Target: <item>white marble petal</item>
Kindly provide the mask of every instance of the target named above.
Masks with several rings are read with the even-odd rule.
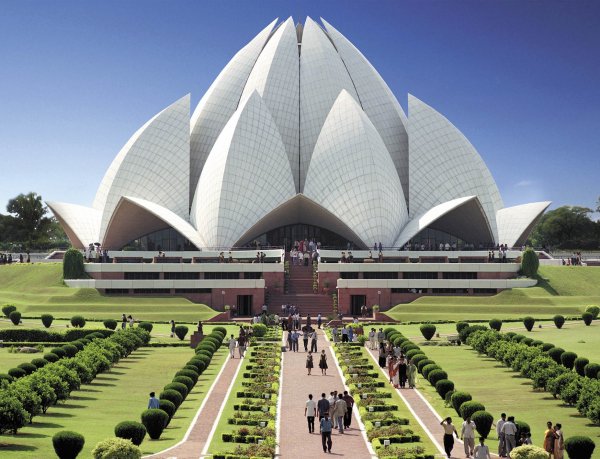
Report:
[[[551,205],[550,201],[529,203],[505,208],[498,211],[496,216],[499,236],[498,237],[498,243],[502,244],[506,244],[510,247],[524,245],[529,234],[546,209]]]
[[[101,217],[101,211],[94,208],[73,204],[58,202],[46,202],[46,203],[57,219],[65,231],[73,247],[81,249],[89,247],[88,245],[99,241],[99,233]]]

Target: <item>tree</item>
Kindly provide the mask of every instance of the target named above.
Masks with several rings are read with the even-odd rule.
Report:
[[[591,220],[590,215],[594,210],[586,207],[576,206],[563,206],[548,212],[544,214],[532,233],[531,238],[534,245],[539,246],[552,246],[564,248],[597,248],[600,244],[598,236],[598,227],[600,224]]]
[[[538,256],[533,249],[528,247],[523,253],[522,256],[521,269],[524,275],[533,279],[536,275],[539,267],[539,260]]]

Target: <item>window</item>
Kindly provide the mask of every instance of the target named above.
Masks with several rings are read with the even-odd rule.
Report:
[[[403,275],[403,279],[438,279],[438,273],[436,272],[404,272]]]
[[[128,295],[129,293],[129,289],[105,289],[104,292],[107,295]]]
[[[247,272],[245,273],[244,274],[244,279],[262,279],[262,272]]]
[[[141,288],[137,289],[133,289],[133,293],[136,294],[151,294],[149,295],[156,294],[169,294],[171,293],[170,289],[163,289],[159,288],[155,289],[149,288]]]
[[[183,288],[181,289],[175,289],[175,294],[210,294],[212,293],[212,289],[200,288]]]
[[[157,272],[125,272],[124,275],[124,279],[127,280],[158,280],[159,278],[159,273]]]
[[[167,280],[196,280],[200,277],[198,272],[165,272],[164,275],[164,279]]]
[[[363,274],[363,278],[366,279],[398,279],[398,273],[396,272],[364,272]]]
[[[477,279],[477,273],[475,272],[444,272],[443,275],[443,279]]]
[[[360,274],[357,272],[342,272],[340,273],[341,279],[357,279],[359,278],[358,274]]]
[[[468,293],[468,289],[453,288],[433,288],[432,290],[431,288],[431,293],[438,294],[466,294]]]
[[[497,293],[497,289],[489,288],[477,288],[473,289],[473,291],[474,294],[495,294]]]
[[[204,279],[211,280],[225,280],[229,279],[232,280],[239,279],[241,273],[237,272],[205,272],[204,275]]]

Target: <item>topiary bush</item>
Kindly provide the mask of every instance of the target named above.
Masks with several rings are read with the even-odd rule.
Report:
[[[548,453],[542,448],[532,445],[522,445],[512,450],[510,454],[510,459],[548,459]]]
[[[92,457],[95,459],[140,459],[142,456],[141,450],[130,440],[123,438],[110,438],[97,443],[92,452]]]
[[[70,344],[66,344],[62,346],[62,348],[65,352],[66,357],[72,357],[76,355],[79,350],[75,345]]]
[[[31,363],[37,368],[41,368],[50,363],[49,361],[43,358],[36,358],[31,361]]]
[[[85,440],[82,434],[70,431],[59,431],[52,437],[52,441],[55,452],[60,459],[75,459],[84,447]]]
[[[259,323],[255,324],[253,324],[253,334],[258,337],[262,337],[263,336],[267,333],[267,326],[263,324]]]
[[[435,370],[441,370],[441,367],[434,363],[426,365],[423,368],[422,375],[423,373],[424,378],[428,380],[429,373]]]
[[[445,379],[440,379],[442,380],[438,380],[435,384],[435,388],[441,398],[445,400],[448,393],[454,390],[454,384],[451,380]]]
[[[439,369],[435,369],[437,370],[429,371],[427,378],[431,385],[435,386],[438,381],[443,380],[448,378],[448,374],[443,370]]]
[[[50,328],[52,324],[54,319],[53,315],[49,314],[42,314],[41,317],[42,324],[43,324],[45,328]]]
[[[55,354],[51,352],[44,354],[43,358],[49,362],[55,362],[59,360],[61,358]]]
[[[436,330],[436,326],[432,324],[424,324],[420,326],[420,331],[424,338],[428,341],[435,335]]]
[[[592,314],[593,315],[593,319],[597,319],[600,313],[600,307],[595,305],[589,305],[591,306],[587,306],[585,312],[588,312]]]
[[[478,402],[470,400],[472,401],[467,401],[462,404],[460,408],[460,415],[464,420],[468,417],[472,417],[473,414],[478,411],[485,411],[485,406]]]
[[[23,405],[15,396],[11,395],[6,391],[0,391],[0,432],[6,432],[16,434],[19,429],[23,427],[30,417],[29,413],[23,408]]]
[[[114,330],[116,329],[118,324],[116,320],[114,319],[108,319],[103,321],[103,324],[107,329]]]
[[[76,315],[71,318],[70,322],[73,327],[78,328],[82,328],[86,325],[86,321],[84,317],[79,315]]]
[[[173,382],[176,383],[180,383],[185,385],[188,390],[188,394],[190,393],[193,388],[195,384],[193,380],[190,378],[186,376],[177,376],[173,378]]]
[[[421,360],[416,364],[419,372],[420,373],[422,374],[424,367],[430,364],[435,364],[435,361],[426,358],[426,359]]]
[[[27,375],[26,371],[21,368],[12,368],[8,370],[8,373],[12,378],[17,379],[23,377]]]
[[[523,323],[527,331],[531,332],[535,323],[535,319],[532,317],[528,316],[523,319]]]
[[[495,331],[500,331],[503,323],[502,320],[497,319],[493,319],[489,321],[489,325],[490,329],[497,330]]]
[[[593,314],[589,312],[584,312],[582,315],[582,319],[584,322],[586,326],[590,326],[594,318]]]
[[[147,433],[146,427],[142,424],[138,422],[132,421],[124,421],[116,425],[114,430],[116,438],[117,437],[130,440],[134,445],[138,446],[141,444]]]
[[[11,312],[13,312],[17,310],[16,306],[9,304],[7,304],[2,307],[2,312],[6,318],[9,318]]]
[[[15,310],[9,313],[9,318],[14,325],[19,325],[19,324],[21,320],[21,313]]]
[[[553,359],[556,363],[560,364],[561,362],[561,357],[565,350],[561,348],[557,347],[553,347],[547,351],[548,356]]]
[[[564,445],[567,452],[570,458],[577,459],[591,459],[593,453],[595,448],[595,443],[591,438],[584,436],[573,436],[566,439]]]
[[[27,375],[31,374],[37,370],[37,368],[34,364],[30,363],[22,363],[17,366],[17,368],[19,368],[25,371],[26,375]]]
[[[469,336],[473,333],[477,331],[486,331],[489,329],[488,328],[482,325],[470,325],[460,330],[459,335],[461,342],[466,343]]]
[[[187,326],[181,325],[179,325],[175,327],[175,333],[177,337],[181,340],[184,340],[185,336],[186,336],[189,330]]]
[[[536,253],[532,248],[528,247],[522,254],[521,261],[521,270],[526,277],[533,278],[537,275],[537,273],[539,266],[539,259]]]
[[[168,414],[164,411],[160,409],[147,409],[142,413],[141,417],[141,421],[147,430],[148,434],[151,439],[155,440],[159,439],[164,429],[169,422],[169,418]],[[175,394],[179,395],[176,391]],[[160,398],[162,399],[162,393]]]
[[[575,359],[574,366],[576,373],[581,376],[585,376],[585,368],[588,363],[589,363],[589,359],[588,359],[584,357],[579,357]]]
[[[456,329],[457,333],[459,333],[464,329],[468,327],[470,325],[466,322],[460,321],[456,323]]]
[[[87,278],[84,267],[84,263],[83,254],[78,250],[72,247],[65,252],[63,259],[63,279],[83,279]]]
[[[159,408],[167,413],[170,422],[171,419],[175,413],[177,409],[177,408],[171,401],[167,400],[159,400]]]
[[[476,411],[471,415],[471,419],[476,425],[477,430],[480,436],[487,438],[489,434],[493,424],[494,420],[493,416],[487,411]]]
[[[577,358],[577,354],[573,352],[567,351],[569,352],[564,352],[560,357],[561,361],[560,363],[565,367],[571,370],[573,369],[575,361]]]
[[[177,392],[182,396],[182,397],[184,401],[189,392],[187,387],[185,384],[176,382],[172,382],[164,386],[163,390],[165,391],[169,391],[173,390]]]
[[[143,329],[150,333],[152,332],[153,327],[152,323],[148,322],[140,322],[138,325],[138,327]]]
[[[459,416],[460,414],[460,408],[463,403],[467,402],[472,400],[472,396],[469,393],[460,391],[457,391],[452,394],[451,400],[451,404]]]
[[[194,384],[196,384],[198,380],[199,374],[196,372],[192,370],[178,370],[180,371],[176,372],[174,376],[186,376],[190,378],[194,381]]]
[[[584,368],[584,375],[589,378],[594,379],[596,379],[600,370],[600,364],[592,363],[588,363]]]
[[[551,349],[555,347],[552,343],[542,343],[540,347],[543,352],[547,352]]]
[[[553,317],[553,321],[556,327],[556,328],[561,329],[565,322],[565,320],[564,316],[560,315],[556,315]]]
[[[175,406],[177,408],[180,406],[183,401],[183,397],[180,392],[177,391],[172,389],[168,389],[160,393],[159,398],[161,400],[168,400],[172,402]]]

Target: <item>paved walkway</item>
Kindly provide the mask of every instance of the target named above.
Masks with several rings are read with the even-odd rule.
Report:
[[[149,456],[144,457],[148,459],[198,459],[202,451],[208,440],[214,425],[218,420],[221,407],[229,388],[232,383],[236,372],[242,361],[240,358],[231,359],[228,357],[222,372],[212,386],[212,392],[207,395],[201,410],[194,419],[192,425],[181,442],[171,448],[159,453]]]
[[[342,377],[336,367],[331,349],[323,334],[322,330],[318,330],[318,354],[324,347],[327,355],[329,369],[326,376],[321,375],[321,371],[318,367],[319,356],[315,354],[312,375],[308,377],[305,365],[307,355],[304,351],[302,339],[300,343],[300,352],[286,352],[283,356],[283,376],[281,406],[280,439],[280,457],[285,458],[321,457],[323,453],[317,419],[315,423],[315,434],[309,434],[306,419],[304,415],[305,404],[309,393],[313,393],[313,399],[318,401],[324,391],[329,398],[329,393],[334,390],[343,391],[344,387]],[[333,445],[331,455],[336,456],[367,459],[371,457],[364,438],[358,427],[356,416],[353,414],[352,427],[343,434],[339,434],[336,429],[332,435]]]

